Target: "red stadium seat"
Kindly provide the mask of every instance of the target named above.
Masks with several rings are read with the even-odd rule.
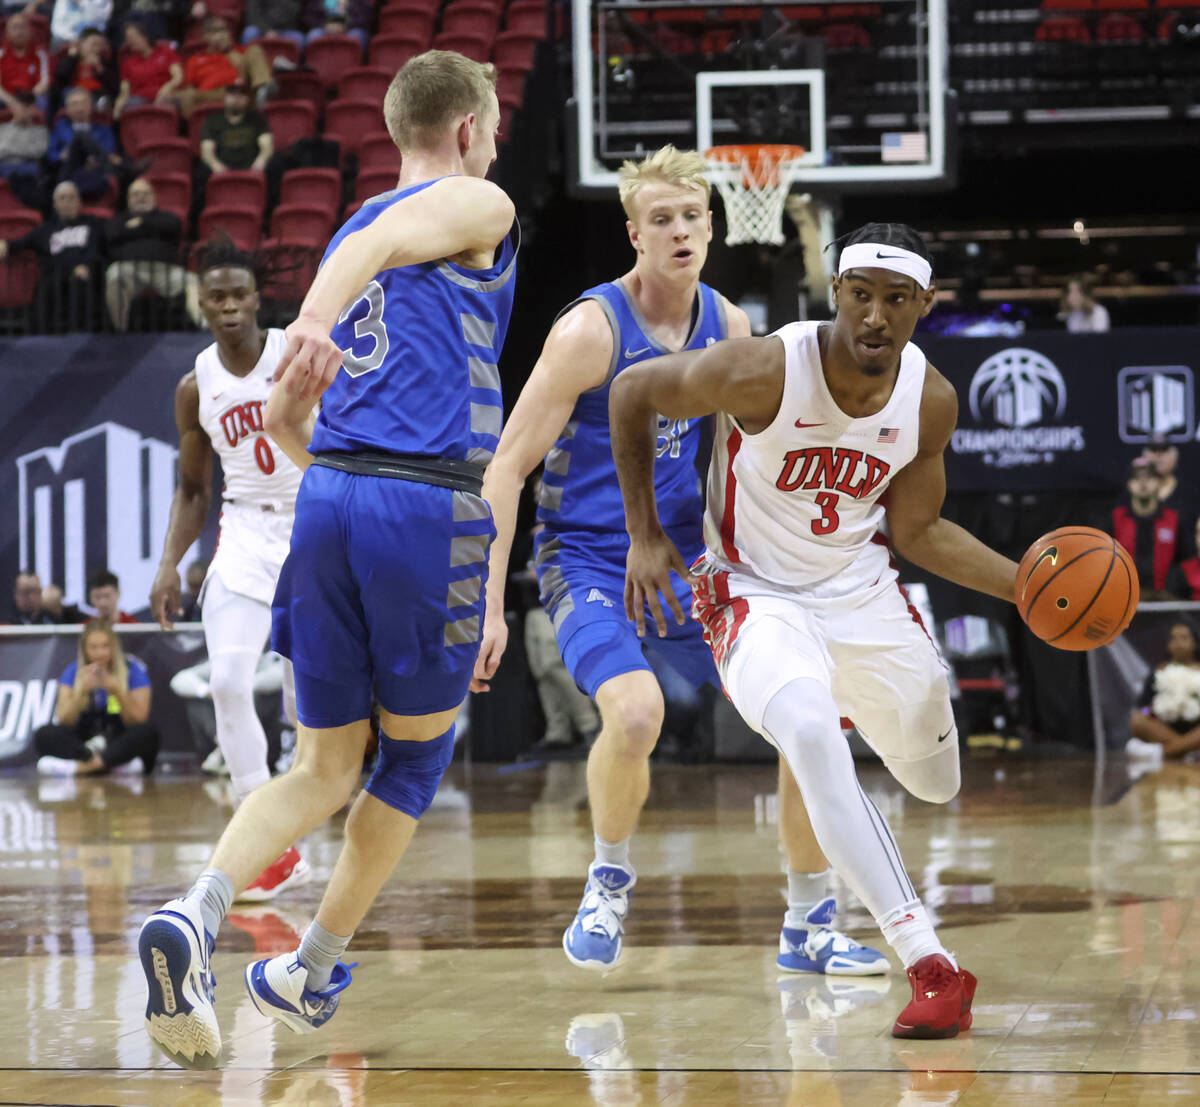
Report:
[[[193,167],[194,153],[192,145],[186,138],[171,138],[149,142],[140,148],[138,156],[143,159],[149,159],[149,171],[157,174],[170,173],[182,173],[190,176]]]
[[[5,211],[15,211],[20,212],[29,210],[16,197],[12,191],[11,186],[8,180],[4,178],[0,178],[0,212]]]
[[[316,274],[323,251],[323,246],[293,244],[267,240],[262,245],[259,252],[263,264],[264,276],[260,291],[264,299],[299,304],[304,298]]]
[[[153,105],[128,107],[121,116],[119,124],[122,147],[129,156],[136,158],[140,156],[141,150],[146,143],[162,139],[173,139],[179,135],[179,113],[172,107]]]
[[[492,36],[478,33],[464,34],[439,34],[434,40],[433,49],[457,52],[472,60],[483,63],[489,61],[492,44]]]
[[[819,5],[801,5],[797,6],[789,6],[778,9],[781,16],[791,23],[803,23],[820,21],[825,18],[825,10]],[[847,15],[841,7],[835,9],[835,14],[839,16]]]
[[[499,102],[502,107],[518,108],[522,107],[524,96],[524,83],[526,70],[518,69],[501,69],[498,77],[496,91]]]
[[[380,67],[361,67],[345,72],[338,85],[337,94],[339,99],[368,99],[382,101],[393,78],[393,73]]]
[[[359,172],[356,182],[356,189],[355,196],[356,200],[362,201],[396,188],[398,174],[386,169],[374,169],[367,172]]]
[[[1096,26],[1095,37],[1097,42],[1130,44],[1142,42],[1146,34],[1141,25],[1136,19],[1122,13],[1112,13],[1100,19]]]
[[[348,35],[335,34],[323,36],[309,43],[305,52],[305,64],[317,73],[326,88],[335,87],[346,72],[361,65],[362,59],[362,47],[358,40]]]
[[[338,142],[343,153],[357,150],[367,136],[379,130],[382,120],[382,107],[379,102],[370,100],[335,100],[327,107],[324,131],[325,136]]]
[[[325,88],[320,78],[314,73],[303,70],[295,71],[279,71],[274,74],[274,81],[278,90],[278,101],[302,100],[312,104],[317,115],[323,110],[326,100]]]
[[[376,131],[364,137],[358,151],[359,174],[376,170],[388,170],[398,175],[401,167],[401,155],[387,131]]]
[[[431,9],[414,10],[389,7],[380,12],[377,36],[388,36],[395,35],[413,39],[426,45],[432,40],[436,13]]]
[[[1095,10],[1100,11],[1144,11],[1149,9],[1149,0],[1095,0]]]
[[[259,241],[261,232],[261,212],[248,211],[241,208],[217,207],[206,206],[199,216],[197,231],[198,240],[205,241],[216,237],[223,233],[228,234],[239,249],[250,251],[256,248]]]
[[[343,224],[362,208],[362,201],[356,201],[348,206],[342,211],[342,222]]]
[[[276,58],[283,57],[294,65],[299,63],[300,55],[300,49],[296,42],[291,39],[269,34],[253,41],[263,50],[269,63],[273,66]]]
[[[307,168],[288,171],[283,174],[280,198],[281,205],[304,204],[327,207],[335,211],[340,203],[342,192],[341,174],[336,169],[322,168]]]
[[[547,18],[545,5],[539,0],[517,0],[507,8],[505,30],[535,35],[545,39],[547,31]]]
[[[196,105],[189,119],[188,126],[188,132],[193,151],[198,155],[205,118],[211,114],[224,111],[224,104],[214,103]]]
[[[848,50],[869,48],[871,44],[869,33],[866,29],[856,24],[846,23],[839,23],[825,26],[823,33],[827,50]]]
[[[1086,26],[1081,19],[1070,17],[1052,17],[1044,20],[1039,26],[1035,34],[1035,42],[1072,42],[1085,43],[1090,41],[1090,35]]]
[[[494,38],[499,26],[500,12],[499,7],[484,0],[454,0],[442,11],[441,35],[463,34],[482,37],[488,39]]]
[[[8,209],[0,211],[0,238],[7,240],[15,239],[24,235],[42,223],[42,217],[40,213],[29,209],[18,210]]]
[[[299,244],[323,247],[328,244],[337,210],[336,205],[290,204],[280,204],[272,213],[270,224],[270,238],[284,244]]]
[[[0,262],[0,308],[17,309],[26,307],[32,303],[39,277],[39,268],[36,258],[32,252],[21,251]]]
[[[368,58],[370,65],[387,69],[394,73],[411,58],[425,51],[429,46],[429,40],[406,34],[381,34],[372,38],[369,45]]]
[[[213,175],[208,182],[205,201],[207,208],[238,208],[259,213],[260,217],[266,205],[266,180],[262,173],[251,170],[239,171],[230,171]]]
[[[151,173],[146,176],[155,192],[156,204],[159,209],[175,214],[186,224],[190,214],[192,193],[192,180],[190,174],[174,173]]]
[[[532,66],[536,47],[542,37],[525,32],[513,31],[506,31],[496,36],[493,47],[493,61],[498,69],[515,69],[527,72]]]
[[[276,152],[282,151],[297,141],[316,134],[317,110],[312,103],[306,100],[277,100],[267,102],[263,110],[275,142]]]

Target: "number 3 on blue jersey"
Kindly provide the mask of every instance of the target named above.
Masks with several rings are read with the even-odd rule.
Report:
[[[357,377],[377,369],[383,364],[389,349],[389,339],[384,321],[385,299],[383,288],[378,281],[372,280],[360,295],[340,316],[339,323],[346,323],[362,304],[367,304],[367,313],[354,323],[355,339],[372,338],[374,345],[368,355],[359,358],[352,353],[353,348],[343,351],[343,366],[350,376]]]
[[[658,428],[657,433],[656,457],[661,458],[668,454],[673,458],[678,458],[680,454],[680,438],[689,428],[689,419],[671,419],[658,414],[657,419]]]

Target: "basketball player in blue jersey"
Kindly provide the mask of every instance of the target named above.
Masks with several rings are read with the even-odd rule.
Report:
[[[384,102],[385,122],[404,159],[398,188],[370,200],[336,233],[288,338],[265,415],[267,431],[305,473],[298,496],[292,540],[273,603],[273,646],[293,661],[300,725],[294,767],[250,795],[231,820],[208,866],[188,892],[149,917],[139,935],[139,951],[148,986],[147,1031],[166,1055],[185,1067],[213,1067],[221,1053],[210,961],[215,935],[234,895],[283,849],[345,805],[357,783],[368,739],[373,696],[380,702],[381,734],[377,767],[348,813],[344,846],[316,915],[296,951],[248,966],[245,983],[255,1007],[298,1033],[314,1030],[333,1016],[351,973],[339,960],[361,920],[405,851],[453,753],[453,720],[467,692],[478,650],[492,521],[481,491],[482,471],[498,442],[502,413],[497,358],[506,334],[513,300],[516,249],[513,204],[501,190],[483,179],[493,161],[499,116],[494,69],[450,52],[430,51],[409,61],[394,78]],[[324,397],[308,451],[306,425],[317,398]]]
[[[484,492],[496,519],[484,637],[477,668],[478,688],[494,674],[506,641],[503,594],[520,490],[528,475],[544,457],[535,561],[543,603],[554,623],[562,656],[576,683],[598,703],[603,727],[589,755],[587,775],[596,849],[580,909],[562,939],[567,957],[578,966],[606,970],[621,958],[623,924],[637,875],[630,861],[630,839],[649,790],[649,759],[663,722],[664,697],[622,604],[628,539],[607,420],[609,385],[628,365],[673,351],[702,349],[725,338],[750,336],[747,315],[699,280],[712,232],[708,183],[701,155],[666,146],[640,163],[622,167],[619,190],[636,259],[633,269],[618,280],[591,289],[561,312],[511,416],[485,480]],[[789,908],[780,942],[780,969],[870,976],[887,970],[886,958],[832,929],[836,903],[827,893],[827,869],[791,773],[780,772],[781,828],[789,858]],[[655,476],[657,506],[672,539],[698,556],[703,549],[701,493],[696,458],[701,429],[698,420],[659,420]],[[720,683],[698,623],[688,619],[646,644],[694,686]],[[676,593],[682,610],[690,610],[690,587],[676,576]]]

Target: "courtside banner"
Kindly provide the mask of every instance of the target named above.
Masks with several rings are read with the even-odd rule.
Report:
[[[1133,328],[1092,335],[1034,331],[1016,338],[964,338],[918,334],[915,339],[933,365],[955,385],[959,402],[958,425],[945,456],[950,491],[1036,491],[1123,488],[1130,459],[1140,453],[1151,437],[1160,435],[1179,448],[1181,476],[1197,469],[1196,373],[1200,368],[1200,327]]]
[[[174,396],[177,383],[211,339],[203,334],[129,335],[78,335],[5,339],[0,345],[0,393],[4,400],[4,434],[0,449],[0,596],[0,611],[8,608],[13,579],[19,567],[32,567],[44,583],[62,586],[68,603],[83,603],[87,572],[106,566],[120,577],[124,611],[145,609],[160,555],[176,479],[177,439],[174,417]],[[211,553],[216,535],[214,510],[204,537],[183,561]]]
[[[31,745],[33,731],[54,719],[59,677],[77,656],[80,627],[36,628],[0,627],[0,768],[31,763],[36,757]],[[158,727],[163,751],[195,752],[186,704],[170,690],[170,679],[180,670],[204,661],[207,657],[203,634],[199,624],[186,624],[187,628],[164,632],[156,626],[117,627],[125,654],[134,656],[146,667],[151,681],[151,721]]]

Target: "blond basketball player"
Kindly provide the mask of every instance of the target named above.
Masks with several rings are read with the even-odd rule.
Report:
[[[664,716],[664,697],[644,651],[650,649],[695,687],[719,682],[712,657],[694,620],[648,643],[640,642],[621,605],[628,540],[609,438],[608,388],[631,366],[672,350],[701,350],[727,337],[749,337],[747,315],[699,280],[712,232],[705,164],[700,154],[665,146],[638,164],[629,161],[621,169],[619,191],[636,260],[630,272],[585,292],[561,312],[513,411],[485,477],[483,493],[491,505],[498,532],[491,550],[484,637],[475,674],[480,687],[494,674],[506,641],[503,597],[520,492],[529,473],[545,458],[539,501],[536,563],[542,602],[552,620],[564,662],[578,686],[597,701],[603,725],[588,758],[587,779],[596,850],[578,912],[562,937],[565,954],[577,967],[612,969],[622,956],[622,933],[637,875],[630,858],[631,838],[649,789],[649,762]],[[887,971],[887,959],[834,929],[836,903],[827,886],[828,864],[818,847],[791,773],[780,773],[780,826],[789,861],[788,908],[781,934],[778,966],[785,971],[867,976]],[[657,418],[656,510],[675,544],[697,557],[702,548],[702,504],[696,459],[701,430],[700,420]],[[670,582],[680,606],[691,605],[688,584],[678,576]]]
[[[895,548],[914,563],[961,585],[1012,601],[1017,566],[939,515],[945,492],[943,453],[956,423],[956,392],[909,339],[934,300],[931,262],[921,236],[902,224],[868,224],[847,237],[833,285],[838,315],[832,324],[794,323],[765,338],[726,342],[710,350],[661,358],[633,367],[614,382],[611,395],[613,445],[631,538],[625,600],[640,629],[647,602],[661,630],[667,626],[658,592],[682,621],[669,573],[688,568],[658,520],[654,495],[655,443],[647,431],[657,413],[679,420],[719,412],[705,517],[705,552],[692,567],[696,608],[729,696],[747,722],[777,747],[794,771],[823,851],[869,910],[908,971],[914,997],[892,1027],[895,1037],[949,1038],[970,1026],[975,981],[942,946],[907,875],[889,826],[859,786],[838,716],[850,716],[900,784],[921,800],[946,803],[960,788],[958,745],[944,663],[903,593],[881,527],[885,518]]]
[[[259,301],[252,259],[228,243],[215,243],[202,254],[199,272],[201,308],[215,341],[198,355],[193,370],[181,379],[176,392],[175,415],[180,438],[179,483],[173,503],[161,563],[152,588],[151,609],[164,629],[180,608],[179,561],[202,532],[210,507],[214,455],[220,459],[224,479],[218,545],[200,594],[207,650],[211,666],[210,689],[216,714],[216,740],[228,766],[236,803],[270,778],[266,737],[254,705],[253,677],[271,629],[271,605],[280,570],[288,550],[301,471],[265,436],[263,419],[273,375],[287,342],[282,330],[261,331],[256,320]],[[309,866],[292,845],[240,894],[241,902],[265,901],[309,878]],[[289,667],[285,666],[285,698],[290,716],[295,711]]]

